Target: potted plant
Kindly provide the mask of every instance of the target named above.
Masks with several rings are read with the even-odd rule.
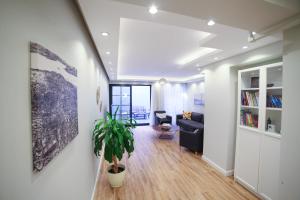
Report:
[[[116,114],[119,108],[119,106],[113,116],[111,113],[107,112],[107,117],[96,121],[95,128],[94,126],[93,134],[94,152],[96,156],[100,156],[100,152],[104,143],[104,157],[110,164],[107,170],[108,174],[108,179],[112,187],[120,187],[122,184],[125,177],[125,165],[118,163],[122,158],[126,150],[129,157],[134,150],[134,145],[133,128],[135,128],[136,122],[132,119],[124,121],[116,119]]]

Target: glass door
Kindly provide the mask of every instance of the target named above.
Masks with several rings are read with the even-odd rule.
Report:
[[[149,125],[150,121],[151,89],[151,85],[128,85],[110,84],[110,111],[113,115],[115,113],[118,107],[119,107],[117,114],[117,119],[125,120],[130,119],[135,119],[138,125]]]
[[[151,86],[149,85],[133,85],[132,88],[132,118],[135,119],[138,124],[143,125],[149,125],[150,121],[150,108],[151,102],[150,104],[151,96]]]
[[[112,85],[111,88],[111,113],[114,114],[119,106],[119,109],[117,113],[117,119],[121,119],[123,120],[130,119],[131,113],[131,86],[117,85]]]

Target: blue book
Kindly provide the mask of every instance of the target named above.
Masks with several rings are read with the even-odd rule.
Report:
[[[281,108],[282,106],[281,100],[280,100],[279,96],[274,97],[276,98],[276,104],[277,102],[276,107]]]
[[[276,107],[276,100],[274,96],[271,96],[272,107]]]

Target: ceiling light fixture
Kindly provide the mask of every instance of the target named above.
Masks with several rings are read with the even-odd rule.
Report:
[[[108,32],[107,32],[102,32],[101,35],[105,37],[110,35],[109,34]]]
[[[208,21],[207,25],[210,26],[211,26],[215,25],[215,21],[211,19],[211,20]]]
[[[149,8],[148,12],[149,10],[149,13],[153,15],[157,13],[158,11],[157,7],[153,5]]]
[[[112,53],[110,51],[106,51],[106,54],[109,55]]]
[[[253,31],[249,31],[248,43],[249,42],[255,42],[256,41],[255,34],[256,36],[256,32]]]
[[[199,67],[200,65],[201,64],[196,64],[196,67]]]
[[[162,78],[159,80],[159,84],[162,85],[166,84],[167,82],[168,81],[164,78]]]
[[[219,58],[217,57],[215,57],[214,60],[219,60]]]
[[[248,48],[248,46],[244,46],[241,48],[246,49]]]
[[[201,68],[197,68],[198,71],[201,71]]]

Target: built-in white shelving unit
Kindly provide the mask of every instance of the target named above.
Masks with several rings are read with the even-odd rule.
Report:
[[[236,147],[235,170],[235,180],[262,198],[267,199],[278,200],[279,172],[280,148],[281,134],[282,93],[283,89],[282,84],[282,62],[252,68],[239,71],[238,78],[238,107]]]

